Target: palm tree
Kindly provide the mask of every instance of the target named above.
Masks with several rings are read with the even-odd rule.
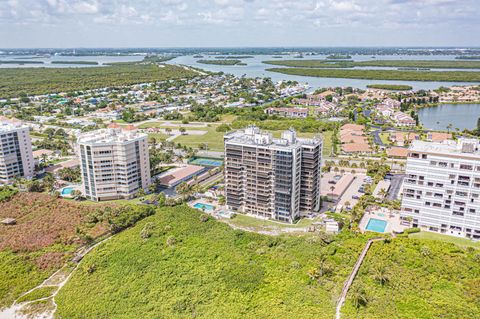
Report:
[[[366,292],[362,284],[357,284],[352,290],[351,292],[351,296],[354,307],[358,309],[362,306],[366,306],[368,303],[368,298]]]

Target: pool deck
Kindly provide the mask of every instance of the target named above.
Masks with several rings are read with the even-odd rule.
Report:
[[[371,231],[366,229],[368,223],[371,218],[386,221],[387,223],[384,233],[401,233],[405,229],[409,227],[401,225],[400,216],[398,212],[391,211],[390,209],[382,207],[372,207],[369,209],[367,209],[359,224],[359,227],[362,232]]]

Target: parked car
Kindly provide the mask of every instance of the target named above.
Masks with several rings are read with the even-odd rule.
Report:
[[[336,181],[340,180],[342,176],[340,175],[336,175],[332,178]]]
[[[336,181],[332,180],[329,180],[328,183],[331,184],[336,184]]]
[[[359,199],[359,196],[357,195],[352,195],[352,199]]]
[[[358,192],[363,193],[365,193],[364,187],[363,186],[359,188]]]

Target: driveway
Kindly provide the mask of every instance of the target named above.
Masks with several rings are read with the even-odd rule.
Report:
[[[392,176],[391,180],[391,184],[387,197],[388,200],[393,200],[397,199],[401,189],[405,175],[406,174],[397,174]]]

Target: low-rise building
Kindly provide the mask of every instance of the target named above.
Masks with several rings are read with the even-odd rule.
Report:
[[[309,113],[307,108],[267,108],[264,112],[270,115],[278,115],[286,117],[295,118],[304,118],[308,117],[308,113]]]

